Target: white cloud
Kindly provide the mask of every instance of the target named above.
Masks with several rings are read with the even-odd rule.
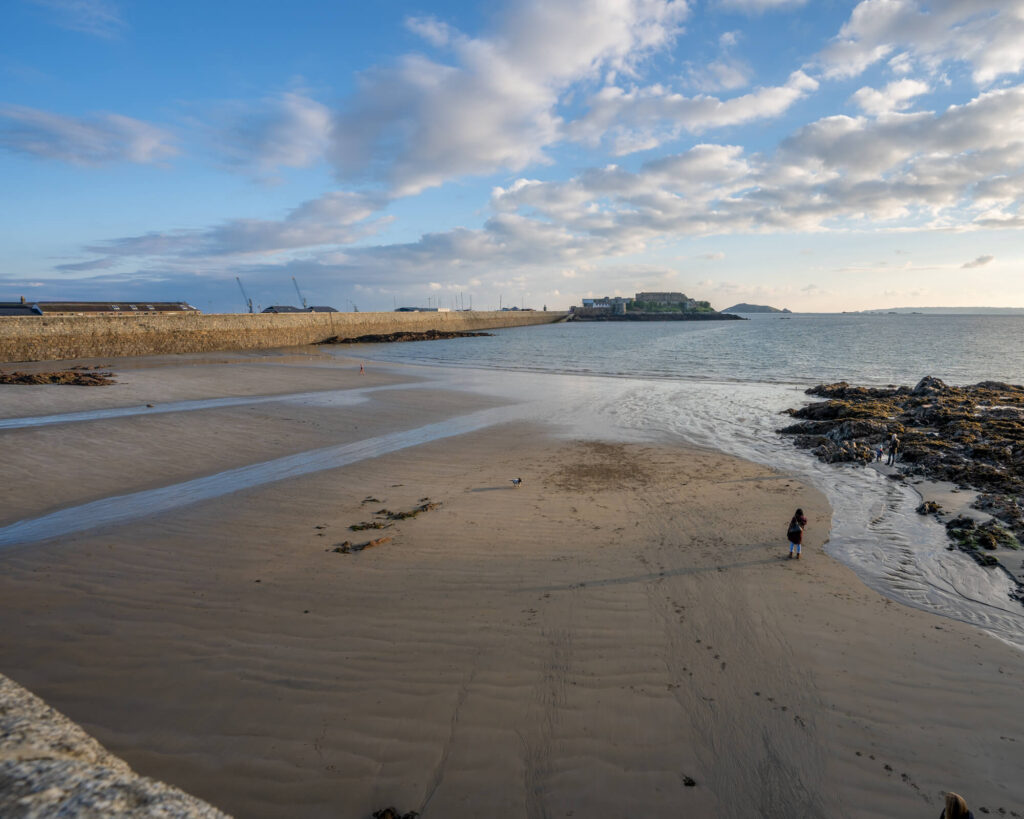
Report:
[[[124,29],[125,25],[116,5],[108,0],[32,0],[33,4],[49,9],[53,14],[53,19],[56,24],[64,28],[106,38],[113,38]]]
[[[214,257],[258,253],[262,254],[327,245],[348,244],[373,232],[381,225],[368,219],[387,202],[381,197],[349,192],[334,192],[304,203],[294,209],[283,220],[233,219],[208,229],[159,232],[113,239],[95,246],[87,247],[88,251],[114,257]]]
[[[875,89],[868,87],[861,88],[851,97],[851,101],[860,107],[865,113],[875,116],[907,108],[913,98],[928,93],[930,89],[927,83],[918,80],[902,79],[888,84],[882,89]]]
[[[450,26],[432,17],[410,17],[405,20],[405,24],[408,29],[436,47],[442,47],[448,45],[454,38],[458,36],[458,32]]]
[[[698,89],[705,92],[711,92],[721,90],[732,90],[743,87],[749,84],[752,71],[750,67],[741,60],[726,56],[699,67],[692,67],[687,74],[691,84]]]
[[[943,183],[936,176],[950,171],[965,172],[976,181],[1019,166],[1024,154],[1024,143],[1020,136],[1024,123],[1024,85],[984,93],[965,104],[951,106],[939,115],[929,112],[885,115],[874,120],[841,116],[828,117],[806,126],[781,145],[794,164],[807,168],[842,169],[854,177],[870,177],[916,156],[920,157],[918,169],[931,179]]]
[[[109,256],[103,258],[76,263],[69,263],[56,265],[55,269],[65,272],[78,272],[102,269],[107,269],[115,266],[118,262],[118,258]]]
[[[14,152],[47,159],[55,159],[81,165],[99,165],[120,161],[145,164],[158,162],[177,153],[170,133],[156,126],[125,116],[114,114],[102,114],[87,118],[70,117],[23,106],[0,106],[0,146]]]
[[[745,95],[724,100],[704,95],[689,97],[674,93],[659,85],[627,90],[614,86],[606,86],[591,99],[588,112],[569,126],[568,133],[573,139],[595,146],[607,138],[612,138],[614,152],[619,155],[652,148],[679,137],[684,132],[699,134],[714,128],[740,124],[780,115],[798,100],[817,89],[818,83],[801,70],[790,75],[785,85],[757,89]]]
[[[982,255],[971,261],[963,263],[960,267],[968,269],[980,267],[988,264],[995,259],[993,255]]]
[[[219,151],[230,163],[248,167],[260,173],[267,173],[281,167],[306,167],[314,164],[325,156],[329,146],[332,124],[330,111],[327,107],[300,92],[288,92],[248,105],[233,104],[224,106],[219,116],[221,123],[215,135]]]
[[[651,159],[634,170],[615,165],[587,169],[563,182],[524,177],[492,191],[491,216],[479,229],[463,227],[428,234],[404,244],[343,247],[377,228],[373,216],[388,202],[384,196],[337,192],[303,204],[281,220],[235,219],[204,230],[164,232],[117,239],[88,248],[104,257],[95,264],[106,267],[110,258],[149,257],[171,267],[239,272],[268,281],[289,273],[315,281],[363,286],[367,293],[433,280],[448,286],[474,279],[497,289],[517,277],[589,280],[606,260],[641,253],[667,237],[773,232],[811,232],[864,227],[967,229],[978,227],[1020,228],[1024,219],[1024,85],[980,94],[975,100],[940,112],[890,113],[875,117],[826,117],[799,130],[773,154],[750,154],[739,145],[700,144],[678,154]],[[719,254],[708,253],[703,260],[715,262]]]
[[[1024,66],[1024,8],[1019,0],[929,0],[863,0],[854,9],[835,41],[819,55],[827,77],[854,77],[874,63],[891,55],[898,60],[896,67],[911,59],[936,73],[945,62],[965,62],[970,66],[975,82],[986,86],[999,77],[1019,73]]]
[[[561,93],[577,80],[600,76],[605,70],[630,71],[638,58],[671,42],[688,10],[684,0],[527,0],[502,16],[495,33],[474,39],[435,22],[416,21],[410,24],[433,44],[449,46],[453,60],[448,64],[410,54],[394,65],[369,71],[361,77],[360,90],[336,119],[332,155],[342,178],[380,180],[398,194],[412,194],[460,175],[485,173],[500,169],[516,170],[545,160],[544,148],[560,139],[562,123],[555,111]]]
[[[519,181],[495,192],[491,202],[497,212],[525,214],[566,228],[576,235],[623,248],[635,248],[666,235],[697,235],[779,231],[813,231],[870,224],[874,227],[965,229],[977,226],[1011,228],[1024,224],[1024,90],[1023,86],[985,93],[963,106],[952,106],[942,113],[890,114],[876,118],[829,117],[810,124],[785,141],[775,156],[748,155],[738,146],[700,145],[680,154],[649,161],[634,173],[615,166],[589,170],[566,182]],[[976,201],[982,195],[989,206],[982,211]]]

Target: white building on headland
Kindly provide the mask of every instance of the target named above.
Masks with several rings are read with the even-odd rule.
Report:
[[[632,298],[620,297],[606,297],[600,298],[586,298],[582,299],[582,306],[585,308],[593,308],[608,309],[614,314],[625,314],[628,305],[634,301]]]

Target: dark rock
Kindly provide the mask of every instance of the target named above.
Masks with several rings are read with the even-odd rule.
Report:
[[[432,329],[427,331],[417,332],[404,331],[385,334],[370,334],[352,338],[332,337],[318,343],[325,344],[391,343],[396,342],[405,342],[473,337],[492,336],[494,333],[471,331],[447,331]]]
[[[912,395],[929,395],[948,392],[949,388],[944,382],[937,378],[930,376],[924,376],[912,390]]]
[[[976,523],[974,519],[966,516],[959,516],[945,523],[947,530],[958,529],[970,531],[976,527]]]
[[[837,442],[858,439],[871,439],[881,442],[886,436],[888,429],[885,423],[869,419],[848,419],[835,426],[827,433],[827,437]]]
[[[16,372],[8,373],[0,371],[0,384],[54,384],[88,386],[102,386],[116,383],[113,372],[84,372],[76,368],[71,370],[36,373]]]

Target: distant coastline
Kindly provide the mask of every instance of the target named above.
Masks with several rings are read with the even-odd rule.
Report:
[[[996,307],[974,306],[961,306],[957,307],[900,307],[869,309],[857,311],[843,311],[850,314],[914,314],[937,315],[1024,315],[1024,307]]]

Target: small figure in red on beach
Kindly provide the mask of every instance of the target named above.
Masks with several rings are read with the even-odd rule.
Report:
[[[363,364],[360,364],[359,373],[360,375],[364,375],[365,373],[364,367]]]
[[[789,553],[788,558],[792,559],[795,553],[796,559],[800,559],[803,530],[807,523],[807,518],[805,517],[802,509],[798,508],[791,520],[787,532],[787,537],[789,541]]]

